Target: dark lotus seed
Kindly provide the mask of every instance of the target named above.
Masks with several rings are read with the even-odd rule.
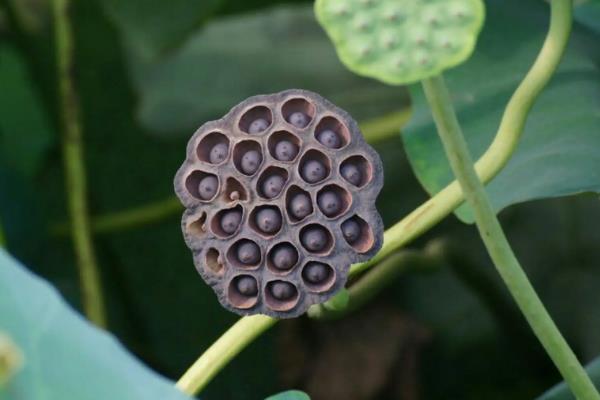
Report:
[[[301,239],[304,247],[310,251],[317,252],[323,250],[327,246],[328,242],[328,237],[326,233],[324,228],[318,227],[313,226],[306,229],[303,233]]]
[[[217,191],[218,187],[218,181],[216,177],[212,175],[209,175],[202,178],[198,186],[198,193],[201,199],[206,200],[213,198]]]
[[[288,300],[293,297],[296,291],[295,287],[290,283],[281,281],[277,281],[271,285],[270,290],[274,298],[284,301],[284,300]]]
[[[312,212],[312,207],[310,197],[305,193],[298,193],[291,199],[290,206],[290,212],[294,217],[298,219],[302,219],[307,216]]]
[[[341,141],[339,135],[332,130],[326,129],[317,134],[317,140],[328,148],[337,149],[341,147]]]
[[[332,191],[325,191],[319,195],[317,200],[319,207],[324,214],[329,217],[333,217],[340,212],[342,207],[342,203],[338,194]]]
[[[296,249],[292,245],[288,244],[283,244],[274,248],[272,255],[272,263],[277,269],[284,270],[290,269],[291,267],[295,265],[298,259],[298,255]]]
[[[263,181],[262,186],[262,191],[265,197],[269,198],[273,198],[277,196],[282,190],[285,183],[285,181],[283,177],[279,175],[272,175]]]
[[[301,112],[294,112],[289,116],[289,120],[288,120],[290,124],[298,128],[303,128],[307,126],[310,121],[310,118],[305,113]]]
[[[252,265],[258,263],[260,260],[260,250],[257,244],[253,242],[249,241],[245,241],[238,246],[237,253],[237,257],[239,261],[243,264],[248,265]]]
[[[209,155],[209,159],[210,163],[215,164],[222,163],[220,162],[224,161],[227,156],[228,152],[228,145],[225,143],[217,143],[217,144],[213,146],[211,150]]]
[[[258,227],[262,232],[267,233],[273,233],[279,230],[282,222],[280,213],[275,210],[271,208],[263,208],[257,212],[255,218],[255,222]]]
[[[357,187],[361,183],[362,177],[361,171],[356,165],[352,164],[346,164],[342,166],[341,171],[342,176],[349,182]]]
[[[252,297],[257,295],[258,291],[257,283],[255,279],[249,276],[243,276],[238,278],[236,284],[237,289],[239,293],[247,297]]]
[[[281,161],[290,161],[294,159],[298,153],[298,149],[296,145],[291,142],[287,140],[281,140],[276,144],[275,149],[275,158]]]
[[[269,124],[269,123],[266,119],[262,118],[259,118],[255,120],[249,125],[248,133],[252,134],[256,134],[262,132],[268,128]]]
[[[302,274],[305,280],[309,282],[314,284],[318,284],[326,281],[329,276],[330,272],[330,268],[326,265],[322,263],[318,262],[309,262],[305,267]]]
[[[242,216],[242,212],[237,209],[229,210],[224,212],[221,218],[220,224],[223,231],[227,234],[231,234],[235,232],[240,223]]]
[[[302,176],[307,182],[311,183],[315,183],[320,181],[324,179],[326,175],[326,170],[324,165],[320,161],[316,160],[309,160],[303,165],[302,170]]]
[[[242,157],[240,165],[243,172],[250,175],[256,172],[262,160],[262,156],[258,151],[254,150],[248,150]]]
[[[343,236],[349,244],[354,244],[358,239],[360,237],[361,229],[358,223],[355,220],[351,219],[344,222],[341,227]]]

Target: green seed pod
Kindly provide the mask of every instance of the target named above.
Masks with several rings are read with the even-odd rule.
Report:
[[[339,58],[351,70],[357,74],[374,78],[389,84],[406,84],[427,78],[465,61],[471,55],[484,20],[484,5],[483,0],[316,0],[315,9],[317,18],[335,45]]]

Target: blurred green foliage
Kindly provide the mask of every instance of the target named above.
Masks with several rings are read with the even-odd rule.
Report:
[[[172,196],[172,178],[184,155],[187,137],[205,120],[219,117],[246,96],[299,86],[322,93],[362,120],[409,106],[406,91],[353,76],[338,62],[332,45],[313,19],[310,2],[223,0],[131,1],[91,0],[74,3],[73,15],[76,43],[76,78],[82,107],[90,206],[95,215],[118,211]],[[451,240],[458,250],[446,268],[426,273],[413,271],[384,293],[366,311],[389,306],[411,316],[431,332],[431,340],[419,355],[418,386],[424,399],[498,399],[535,397],[561,379],[507,296],[473,229],[450,218],[412,246],[420,247],[435,236]],[[65,220],[67,214],[55,109],[51,26],[46,19],[34,30],[17,30],[6,17],[0,25],[0,215],[10,253],[52,282],[73,305],[79,305],[78,282],[70,240],[49,235],[49,223]],[[158,224],[95,237],[112,331],[128,348],[157,371],[174,380],[237,318],[220,307],[213,293],[197,275],[181,236],[177,214]],[[597,295],[600,284],[600,235],[595,222],[600,219],[598,196],[589,195],[532,202],[506,208],[500,216],[517,254],[561,329],[585,362],[600,354],[600,300]],[[490,31],[484,32],[485,48],[456,72],[457,101],[466,105],[460,116],[478,134],[468,136],[474,149],[481,150],[490,139],[505,99],[535,54],[547,25],[548,9],[541,1],[487,1]],[[285,322],[250,346],[208,386],[203,399],[260,399],[289,387],[305,388],[308,378],[283,366],[279,355],[293,353],[294,347],[282,340],[285,330],[294,329],[317,348],[328,325],[303,319],[297,324]],[[413,175],[399,136],[394,135],[376,147],[384,162],[387,181],[377,204],[388,227],[428,197]],[[583,102],[584,95],[597,102],[592,91],[599,79],[588,63],[584,75],[558,76],[545,101],[549,111],[529,126],[525,143],[549,121],[548,131],[568,139],[581,132],[590,112],[575,120],[575,130],[561,131],[563,110]],[[377,378],[378,391],[369,398],[385,399],[398,398],[390,388],[403,367]],[[589,28],[584,38],[572,46],[598,64],[597,36]],[[496,193],[511,200],[497,203],[503,207],[513,202],[516,189],[532,189],[522,174],[518,184],[497,186]],[[428,166],[442,159],[432,146]],[[45,1],[28,2],[40,16]],[[596,178],[597,172],[589,169],[577,176]],[[339,382],[322,375],[321,380],[335,386]],[[422,123],[422,135],[434,134]],[[308,393],[317,400],[319,393]]]

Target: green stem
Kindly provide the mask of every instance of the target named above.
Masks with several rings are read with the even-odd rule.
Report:
[[[505,283],[536,335],[578,399],[600,399],[599,395],[588,376],[547,312],[515,256],[501,227],[482,183],[476,173],[468,147],[461,130],[442,76],[437,76],[423,81],[423,87],[431,108],[434,119],[452,169],[473,212],[479,232],[490,256]],[[552,0],[554,4],[559,4],[558,11],[570,15],[570,1]]]
[[[570,7],[570,0],[551,0],[550,4],[551,8],[550,26],[542,48],[531,68],[510,99],[505,110],[495,138],[488,149],[474,165],[480,179],[486,184],[499,173],[509,160],[520,139],[530,109],[540,93],[554,73],[566,48],[572,24],[571,13],[565,9]],[[424,233],[456,209],[465,200],[458,181],[454,181],[385,232],[383,247],[379,253],[369,261],[351,266],[351,276],[371,267],[387,256]]]
[[[53,0],[53,14],[55,26],[56,55],[57,59],[57,74],[61,120],[63,132],[62,139],[63,155],[71,223],[71,233],[73,238],[79,271],[83,305],[86,315],[92,322],[101,327],[106,327],[106,320],[98,267],[96,262],[90,233],[86,197],[86,183],[82,144],[82,131],[79,118],[79,107],[74,83],[73,36],[68,14],[69,0]]]
[[[381,262],[367,274],[350,286],[348,290],[349,300],[347,307],[337,310],[327,307],[327,303],[315,305],[310,308],[308,312],[308,316],[315,319],[338,319],[354,312],[362,307],[370,301],[380,292],[395,281],[398,276],[410,270],[432,270],[439,267],[443,261],[442,248],[438,246],[439,242],[435,240],[427,246],[424,251],[412,250],[401,250],[391,255]]]
[[[554,73],[564,52],[569,36],[572,22],[570,12],[564,12],[565,6],[570,6],[570,0],[552,0],[550,4],[551,8],[550,26],[542,48],[531,68],[509,101],[502,118],[500,126],[492,144],[475,165],[477,173],[483,182],[487,182],[497,175],[510,158],[520,138],[529,110]],[[350,276],[355,276],[380,262],[388,256],[428,230],[456,209],[465,200],[458,181],[454,181],[385,232],[383,249],[372,259],[363,263],[355,264],[351,267]],[[386,274],[380,274],[374,269],[362,278],[363,279],[374,273],[382,280],[388,279]],[[391,274],[396,274],[391,269],[385,269]],[[244,346],[251,342],[245,341]]]
[[[1,220],[0,222],[0,248],[2,248],[6,247],[6,241],[4,232],[2,227]]]
[[[176,383],[176,387],[185,393],[191,395],[195,394],[202,390],[215,375],[232,359],[251,342],[276,323],[276,319],[262,315],[241,318],[204,352],[200,358],[192,365]]]

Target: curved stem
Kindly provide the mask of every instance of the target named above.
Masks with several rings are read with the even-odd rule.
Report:
[[[90,233],[86,197],[86,183],[82,144],[82,131],[79,118],[79,107],[74,83],[73,36],[68,14],[69,0],[53,0],[53,14],[55,26],[56,55],[57,59],[57,74],[61,119],[63,132],[62,141],[64,164],[71,221],[71,233],[74,241],[85,313],[90,320],[97,325],[102,327],[106,326],[106,321],[99,274]]]
[[[232,359],[251,342],[276,323],[276,319],[262,315],[257,315],[248,317],[242,317],[202,354],[202,355],[184,374],[178,381],[175,386],[188,395],[192,395],[202,390],[211,379]]]
[[[556,326],[532,286],[512,250],[497,218],[488,196],[474,168],[471,156],[457,119],[444,81],[441,75],[423,81],[423,87],[431,108],[438,132],[453,171],[461,187],[467,202],[473,210],[475,219],[480,235],[495,266],[531,327],[577,398],[582,399],[600,399],[599,395],[590,379]],[[571,9],[570,0],[552,0],[557,5],[556,11],[570,16]]]
[[[505,110],[497,133],[491,145],[474,166],[480,179],[486,184],[499,173],[509,160],[520,139],[529,110],[554,73],[561,59],[567,44],[570,33],[572,21],[569,12],[562,12],[567,6],[565,0],[551,0],[550,4],[551,8],[550,27],[542,48],[531,68],[510,99]],[[465,200],[458,181],[454,181],[385,232],[383,247],[377,255],[367,262],[353,265],[351,271],[352,276],[371,267],[390,254],[425,232],[456,209]]]

